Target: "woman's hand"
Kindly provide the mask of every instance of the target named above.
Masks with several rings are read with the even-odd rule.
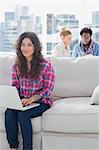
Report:
[[[33,97],[31,98],[25,98],[21,99],[22,105],[25,106],[32,104],[34,101]]]

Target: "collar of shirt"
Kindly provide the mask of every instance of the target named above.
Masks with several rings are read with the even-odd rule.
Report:
[[[95,45],[93,40],[91,40],[91,43],[88,49],[85,48],[81,40],[80,44],[81,50],[81,51],[86,54],[92,54],[93,52],[93,48],[94,50]]]
[[[69,46],[65,47],[67,46],[62,42],[61,44],[64,48],[65,49],[68,51],[70,50],[70,47]]]

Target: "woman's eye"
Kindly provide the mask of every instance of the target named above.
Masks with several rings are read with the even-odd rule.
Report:
[[[21,46],[26,46],[23,44],[21,44]]]
[[[28,44],[28,46],[32,46],[32,44]]]
[[[25,47],[26,46],[32,46],[32,44],[27,44],[29,45],[22,44],[21,46]]]

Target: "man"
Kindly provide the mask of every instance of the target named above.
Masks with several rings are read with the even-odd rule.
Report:
[[[53,52],[53,57],[66,57],[67,55],[67,57],[71,55],[70,52],[70,47],[69,46],[71,42],[72,37],[72,33],[68,30],[66,28],[62,28],[61,32],[60,33],[60,37],[62,41],[62,43],[57,44],[54,49]]]
[[[92,34],[92,30],[89,28],[84,28],[80,31],[81,39],[80,43],[79,43],[76,45],[75,46],[72,53],[72,56],[75,57],[83,56],[88,55],[99,56],[99,44],[92,40],[91,38]]]

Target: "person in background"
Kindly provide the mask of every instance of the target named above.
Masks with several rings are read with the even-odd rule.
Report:
[[[77,57],[81,56],[90,55],[98,56],[99,54],[99,44],[92,40],[91,35],[92,37],[92,30],[89,28],[84,28],[80,31],[81,39],[80,43],[76,44],[73,49],[72,54],[73,57]]]
[[[57,44],[54,49],[52,53],[54,54],[52,54],[54,58],[55,57],[66,57],[71,56],[70,47],[69,47],[71,43],[72,35],[71,31],[67,30],[69,29],[63,28],[62,27],[60,34],[60,36],[62,43]]]
[[[16,49],[16,53],[17,55],[15,63],[12,68],[12,85],[16,87],[19,93],[20,98],[23,106],[26,107],[24,106],[30,105],[36,102],[40,104],[40,105],[25,111],[14,110],[12,109],[7,109],[5,113],[5,124],[7,139],[11,150],[15,150],[17,149],[19,144],[18,137],[18,124],[19,122],[21,128],[23,141],[23,150],[33,150],[32,138],[33,128],[32,130],[31,118],[34,118],[42,115],[42,113],[51,107],[53,103],[52,102],[52,98],[51,94],[54,86],[55,77],[52,65],[51,64],[48,60],[44,59],[41,53],[41,45],[39,40],[36,34],[32,32],[23,32],[25,33],[21,34],[17,42]]]

